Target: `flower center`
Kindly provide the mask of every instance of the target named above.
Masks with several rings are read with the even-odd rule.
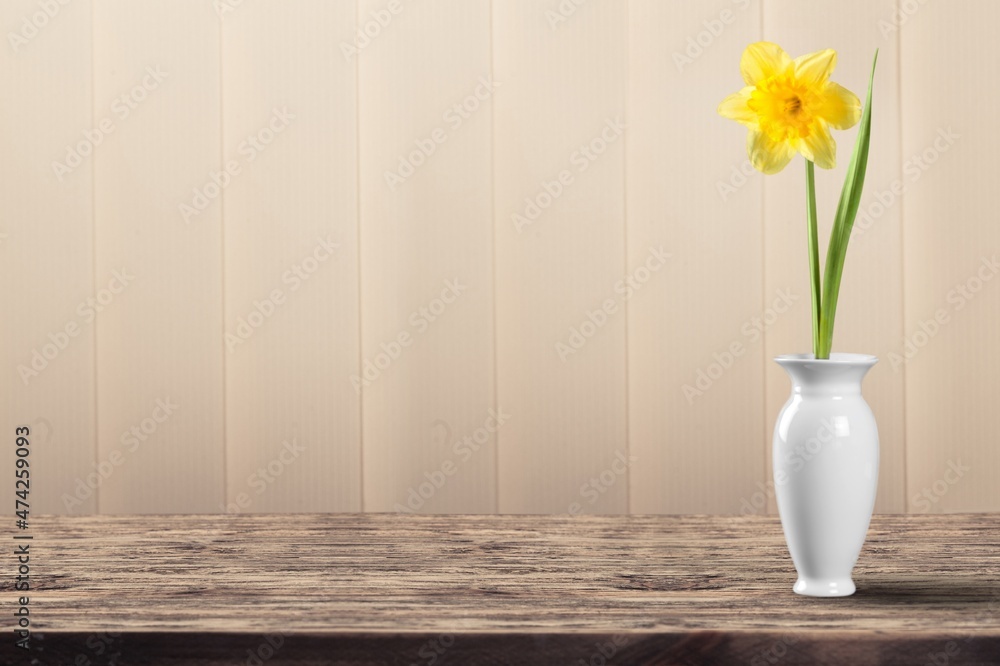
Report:
[[[759,83],[748,101],[748,107],[756,113],[761,129],[773,139],[778,141],[808,136],[813,131],[815,100],[813,91],[786,73],[781,73]]]

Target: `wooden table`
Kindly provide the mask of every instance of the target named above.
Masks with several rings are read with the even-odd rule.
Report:
[[[35,518],[31,526],[31,658],[15,647],[12,632],[3,632],[0,662],[7,664],[391,664],[429,666],[452,664],[935,664],[1000,664],[1000,515],[876,516],[855,574],[857,595],[839,599],[806,599],[790,592],[795,576],[776,517],[635,516],[432,516],[365,514],[360,515],[112,516]],[[3,575],[2,598],[8,625],[16,597],[11,576]]]

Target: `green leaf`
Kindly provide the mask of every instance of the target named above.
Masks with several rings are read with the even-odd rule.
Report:
[[[823,280],[822,311],[820,317],[820,347],[817,358],[828,358],[831,350],[835,316],[847,248],[860,203],[866,174],[870,140],[872,92],[878,50],[875,51],[865,105],[860,122],[855,145],[836,212],[828,250]]]

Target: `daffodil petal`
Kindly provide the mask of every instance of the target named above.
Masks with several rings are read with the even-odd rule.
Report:
[[[852,92],[835,83],[829,82],[824,92],[817,114],[821,117],[831,126],[837,129],[848,129],[853,126],[859,121],[862,110],[859,98]]]
[[[795,76],[798,81],[806,85],[820,85],[827,81],[836,64],[836,51],[829,49],[801,56],[794,60]]]
[[[788,142],[772,140],[768,135],[758,129],[753,128],[748,132],[747,145],[748,154],[753,167],[765,174],[774,174],[780,172],[789,162],[795,154],[795,150]]]
[[[747,104],[754,89],[754,86],[747,86],[739,92],[726,97],[718,107],[718,113],[725,118],[731,119],[746,125],[755,125],[757,121],[756,113],[751,110]]]
[[[789,55],[778,45],[768,42],[758,42],[748,46],[742,55],[740,65],[741,73],[747,85],[752,86],[765,79],[777,73],[781,73],[787,70],[793,63]]]
[[[836,164],[836,145],[825,122],[819,122],[812,127],[809,135],[797,139],[795,148],[807,159],[824,169],[833,169]]]

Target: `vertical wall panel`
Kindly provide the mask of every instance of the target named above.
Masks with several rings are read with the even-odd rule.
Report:
[[[358,40],[360,157],[362,364],[353,383],[362,387],[365,509],[375,511],[488,512],[496,509],[494,397],[492,217],[491,204],[491,126],[494,89],[491,82],[489,1],[485,0],[444,0],[396,3],[362,0],[359,13],[360,29],[377,36]]]
[[[900,512],[904,510],[904,436],[903,375],[894,371],[885,353],[899,339],[902,329],[902,257],[900,223],[905,201],[884,199],[900,181],[898,33],[883,31],[882,22],[893,19],[893,0],[853,4],[848,12],[840,1],[802,3],[791,0],[765,0],[762,36],[783,46],[792,57],[826,48],[838,50],[838,62],[831,79],[855,92],[864,101],[874,49],[880,48],[874,91],[871,149],[863,201],[847,256],[836,316],[833,351],[879,354],[880,360],[865,380],[863,392],[878,420],[881,452],[877,512]],[[766,333],[768,443],[776,417],[791,391],[786,374],[771,360],[775,355],[811,351],[809,280],[805,214],[805,170],[803,158],[797,156],[781,174],[765,177],[764,225],[765,249],[765,299],[786,288],[800,297],[793,314],[778,316]],[[858,130],[832,131],[838,146],[836,169],[816,169],[817,205],[821,263],[825,266],[826,250],[834,214]]]
[[[769,457],[771,426],[788,393],[788,380],[771,358],[810,345],[802,159],[775,177],[746,172],[745,129],[714,114],[718,101],[741,86],[737,60],[746,43],[767,38],[796,55],[830,46],[840,53],[834,79],[863,96],[873,48],[880,47],[867,190],[847,261],[834,348],[880,355],[864,389],[881,426],[882,466],[877,511],[997,511],[1000,495],[988,471],[998,464],[993,411],[1000,355],[992,347],[1000,297],[989,179],[998,143],[990,104],[997,51],[989,31],[1000,11],[986,0],[952,3],[714,0],[710,2],[469,0],[211,3],[200,0],[76,0],[43,19],[36,0],[9,0],[0,10],[5,37],[0,74],[5,90],[0,232],[3,381],[0,429],[33,426],[32,510],[57,513],[242,511],[635,512],[750,513],[774,509]],[[839,167],[817,173],[822,257],[856,131],[837,132]]]
[[[280,3],[257,1],[243,3],[225,16],[223,26],[223,155],[242,169],[224,194],[225,241],[227,497],[228,511],[358,511],[361,503],[359,397],[346,380],[359,366],[358,329],[356,66],[342,54],[337,42],[353,38],[355,5],[314,0]]]
[[[95,4],[94,47],[95,108],[111,115],[116,126],[95,158],[96,273],[98,288],[106,287],[112,296],[97,321],[97,403],[100,458],[113,461],[115,470],[101,488],[100,511],[111,513],[218,511],[223,499],[223,334],[221,218],[219,192],[226,179],[220,176],[220,23],[212,5],[198,0],[107,0]]]
[[[631,510],[640,513],[735,513],[756,510],[753,504],[770,475],[764,473],[763,339],[761,331],[751,322],[761,311],[761,176],[743,174],[745,129],[715,114],[721,98],[742,87],[737,63],[746,44],[759,40],[760,8],[756,2],[667,3],[635,0],[629,3],[630,35],[628,126],[628,245],[630,270],[642,266],[653,248],[663,248],[672,254],[664,268],[655,271],[628,302],[629,420],[631,451],[639,461],[631,476]],[[712,25],[719,34],[707,47],[690,47],[711,34]]]
[[[4,376],[0,384],[0,430],[7,448],[2,463],[13,465],[15,426],[26,425],[31,429],[30,506],[34,513],[89,513],[95,510],[98,478],[93,476],[95,457],[94,402],[94,322],[86,301],[94,296],[92,195],[92,146],[84,134],[94,129],[91,89],[91,3],[86,1],[59,7],[52,19],[42,15],[36,1],[19,0],[0,4],[0,24],[6,29],[0,61],[0,85],[6,93],[0,112],[3,135],[0,166],[0,269],[2,326],[0,340]]]
[[[995,405],[1000,386],[1000,350],[996,344],[1000,327],[1000,232],[996,210],[996,157],[1000,152],[996,113],[998,56],[994,29],[1000,19],[1000,4],[980,0],[975,2],[922,4],[906,13],[902,31],[903,178],[910,188],[905,197],[905,336],[889,347],[906,378],[908,461],[907,507],[911,512],[1000,511],[1000,487],[996,482],[1000,451],[997,445],[1000,415]]]
[[[497,346],[498,400],[512,415],[500,436],[500,509],[505,512],[566,512],[611,513],[627,511],[627,484],[625,310],[616,301],[616,283],[626,277],[624,238],[624,110],[627,69],[627,15],[625,3],[609,1],[589,3],[562,13],[557,2],[515,1],[493,3],[495,76],[504,85],[496,100],[496,140]]]

